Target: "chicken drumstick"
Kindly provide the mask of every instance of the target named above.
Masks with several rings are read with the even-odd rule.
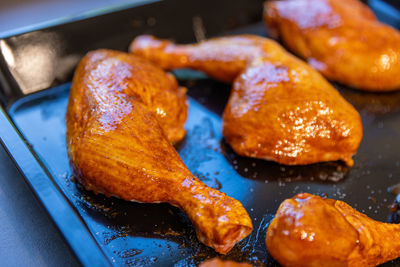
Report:
[[[265,2],[264,19],[272,35],[281,37],[283,41],[291,50],[307,60],[309,64],[322,73],[329,79],[367,91],[387,91],[400,89],[400,32],[393,28],[378,21],[372,11],[359,0],[286,0],[282,1],[269,1]]]
[[[87,54],[82,60],[76,70],[70,94],[67,112],[67,141],[69,156],[78,179],[87,189],[128,200],[149,203],[167,202],[182,209],[194,224],[199,240],[220,253],[226,253],[240,240],[247,236],[252,231],[252,223],[246,211],[240,203],[217,190],[208,187],[192,175],[182,161],[171,143],[182,138],[184,134],[183,126],[187,110],[185,89],[178,87],[175,78],[147,62],[130,54],[108,50],[98,50]]]
[[[275,42],[266,38],[249,35],[240,35],[229,37],[217,38],[192,45],[178,45],[165,40],[159,40],[150,36],[139,36],[131,44],[130,51],[136,55],[146,58],[166,70],[185,67],[200,70],[217,79],[226,82],[233,82],[233,88],[223,116],[223,134],[226,140],[239,155],[265,159],[291,165],[309,164],[324,161],[344,160],[350,167],[353,163],[352,157],[356,152],[362,137],[362,126],[359,114],[319,73],[300,60],[291,55]]]
[[[377,222],[358,212],[344,202],[331,199],[325,199],[311,194],[303,193],[284,201],[280,206],[275,217],[268,227],[266,239],[266,244],[269,252],[278,262],[284,266],[374,266],[396,258],[400,256],[400,225]]]

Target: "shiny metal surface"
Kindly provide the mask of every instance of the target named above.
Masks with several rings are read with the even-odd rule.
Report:
[[[76,266],[80,264],[68,245],[62,237],[49,216],[36,198],[20,173],[2,146],[0,148],[0,224],[1,228],[0,237],[0,261],[3,266]]]

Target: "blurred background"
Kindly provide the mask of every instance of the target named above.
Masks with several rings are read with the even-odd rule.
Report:
[[[57,0],[0,0],[0,31],[4,37],[4,33],[12,30],[23,28],[53,20],[57,20],[61,18],[75,17],[76,16],[94,10],[101,12],[107,11],[107,9],[112,10],[126,4],[134,4],[142,0]],[[400,9],[400,0],[363,0],[363,2],[368,2],[374,9],[378,16],[383,12],[387,13],[388,9],[385,7],[389,4]],[[395,20],[400,18],[400,13],[392,10],[389,15]]]
[[[30,27],[30,25],[42,23],[51,20],[57,20],[60,18],[74,17],[77,15],[96,9],[111,9],[118,8],[118,6],[125,5],[130,3],[134,4],[141,1],[137,0],[61,0],[0,0],[0,32],[2,33],[20,28]]]

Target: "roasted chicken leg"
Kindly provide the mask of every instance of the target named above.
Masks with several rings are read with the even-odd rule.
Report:
[[[226,82],[233,82],[233,88],[223,116],[223,134],[226,140],[239,155],[271,160],[284,164],[309,164],[324,161],[344,160],[350,167],[353,163],[352,157],[356,152],[362,138],[362,126],[359,114],[319,73],[300,60],[291,55],[275,42],[266,38],[248,35],[212,39],[193,45],[177,45],[165,40],[159,40],[150,36],[138,36],[129,47],[132,53],[147,59],[166,70],[185,67],[200,70],[217,79]]]
[[[240,240],[247,236],[252,231],[252,223],[246,211],[240,203],[217,190],[208,187],[192,175],[180,158],[171,143],[182,138],[184,134],[183,126],[187,110],[185,89],[179,88],[174,77],[165,73],[160,69],[141,59],[129,54],[108,50],[98,50],[87,54],[82,60],[76,70],[70,94],[67,112],[67,143],[70,160],[78,180],[88,189],[127,200],[149,203],[166,202],[183,209],[194,225],[200,241],[221,253],[226,253]]]
[[[266,244],[269,252],[278,262],[284,266],[374,266],[396,258],[400,256],[400,225],[377,222],[358,212],[344,202],[331,199],[324,199],[318,196],[305,193],[284,201],[280,206],[275,217],[268,227],[266,239]]]
[[[264,19],[271,34],[281,38],[288,48],[307,60],[309,64],[322,73],[329,79],[360,89],[370,91],[387,91],[400,89],[400,32],[393,28],[378,21],[372,11],[364,4],[357,0],[284,0],[282,1],[269,1],[265,2]]]

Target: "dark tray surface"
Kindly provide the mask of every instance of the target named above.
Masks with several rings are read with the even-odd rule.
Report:
[[[226,258],[271,266],[277,265],[267,254],[264,243],[266,229],[281,201],[300,192],[308,192],[343,200],[374,219],[386,221],[389,214],[388,206],[395,198],[387,190],[389,186],[399,182],[400,172],[400,139],[400,92],[385,94],[362,93],[338,86],[341,93],[361,112],[364,128],[364,139],[355,158],[355,167],[348,168],[338,161],[305,166],[289,167],[270,162],[237,156],[223,140],[221,134],[221,115],[230,91],[230,85],[219,83],[191,71],[176,71],[181,84],[189,88],[190,102],[189,117],[186,124],[187,136],[177,148],[183,160],[191,171],[208,185],[217,188],[242,202],[253,220],[254,230],[251,236],[240,242]],[[6,102],[18,99],[10,108],[8,113],[22,134],[81,217],[107,257],[116,265],[165,266],[191,266],[217,254],[198,242],[191,225],[183,212],[166,204],[142,204],[127,202],[114,198],[108,198],[85,191],[75,182],[68,163],[65,141],[65,113],[70,84],[61,79],[57,82],[62,85],[24,97],[5,97]],[[262,25],[258,23],[241,28],[234,33],[247,33],[266,34]],[[128,44],[125,37],[106,47],[125,49]],[[396,266],[400,264],[398,260],[384,266]],[[19,47],[19,41],[15,40],[14,46]]]
[[[349,169],[339,162],[333,162],[300,167],[290,167],[260,160],[238,157],[221,139],[221,109],[227,98],[229,91],[229,86],[206,79],[194,81],[180,82],[189,86],[189,94],[200,102],[191,99],[189,114],[186,126],[188,133],[186,138],[177,148],[184,161],[192,172],[210,186],[218,188],[242,202],[252,217],[255,229],[250,237],[241,242],[227,258],[238,260],[247,260],[254,263],[269,262],[274,265],[265,250],[264,241],[266,227],[281,201],[300,192],[309,192],[343,200],[375,219],[385,221],[389,213],[387,207],[394,198],[386,189],[400,178],[400,160],[398,156],[400,127],[399,101],[388,109],[387,104],[376,104],[374,109],[370,110],[371,106],[358,106],[366,98],[369,102],[368,96],[357,92],[345,90],[343,94],[355,102],[362,115],[365,132],[365,136],[355,159],[355,166]],[[130,203],[113,198],[109,199],[83,190],[74,182],[69,168],[65,143],[65,114],[69,84],[28,97],[16,103],[10,111],[13,120],[38,154],[64,192],[83,218],[97,241],[108,256],[118,265],[129,265],[133,264],[159,266],[167,266],[173,264],[184,266],[215,255],[213,251],[198,242],[191,226],[185,215],[177,209],[165,204],[158,205]],[[400,99],[400,93],[390,94],[390,99]],[[389,95],[384,95],[373,99],[385,99]],[[219,90],[216,97],[213,90]]]

